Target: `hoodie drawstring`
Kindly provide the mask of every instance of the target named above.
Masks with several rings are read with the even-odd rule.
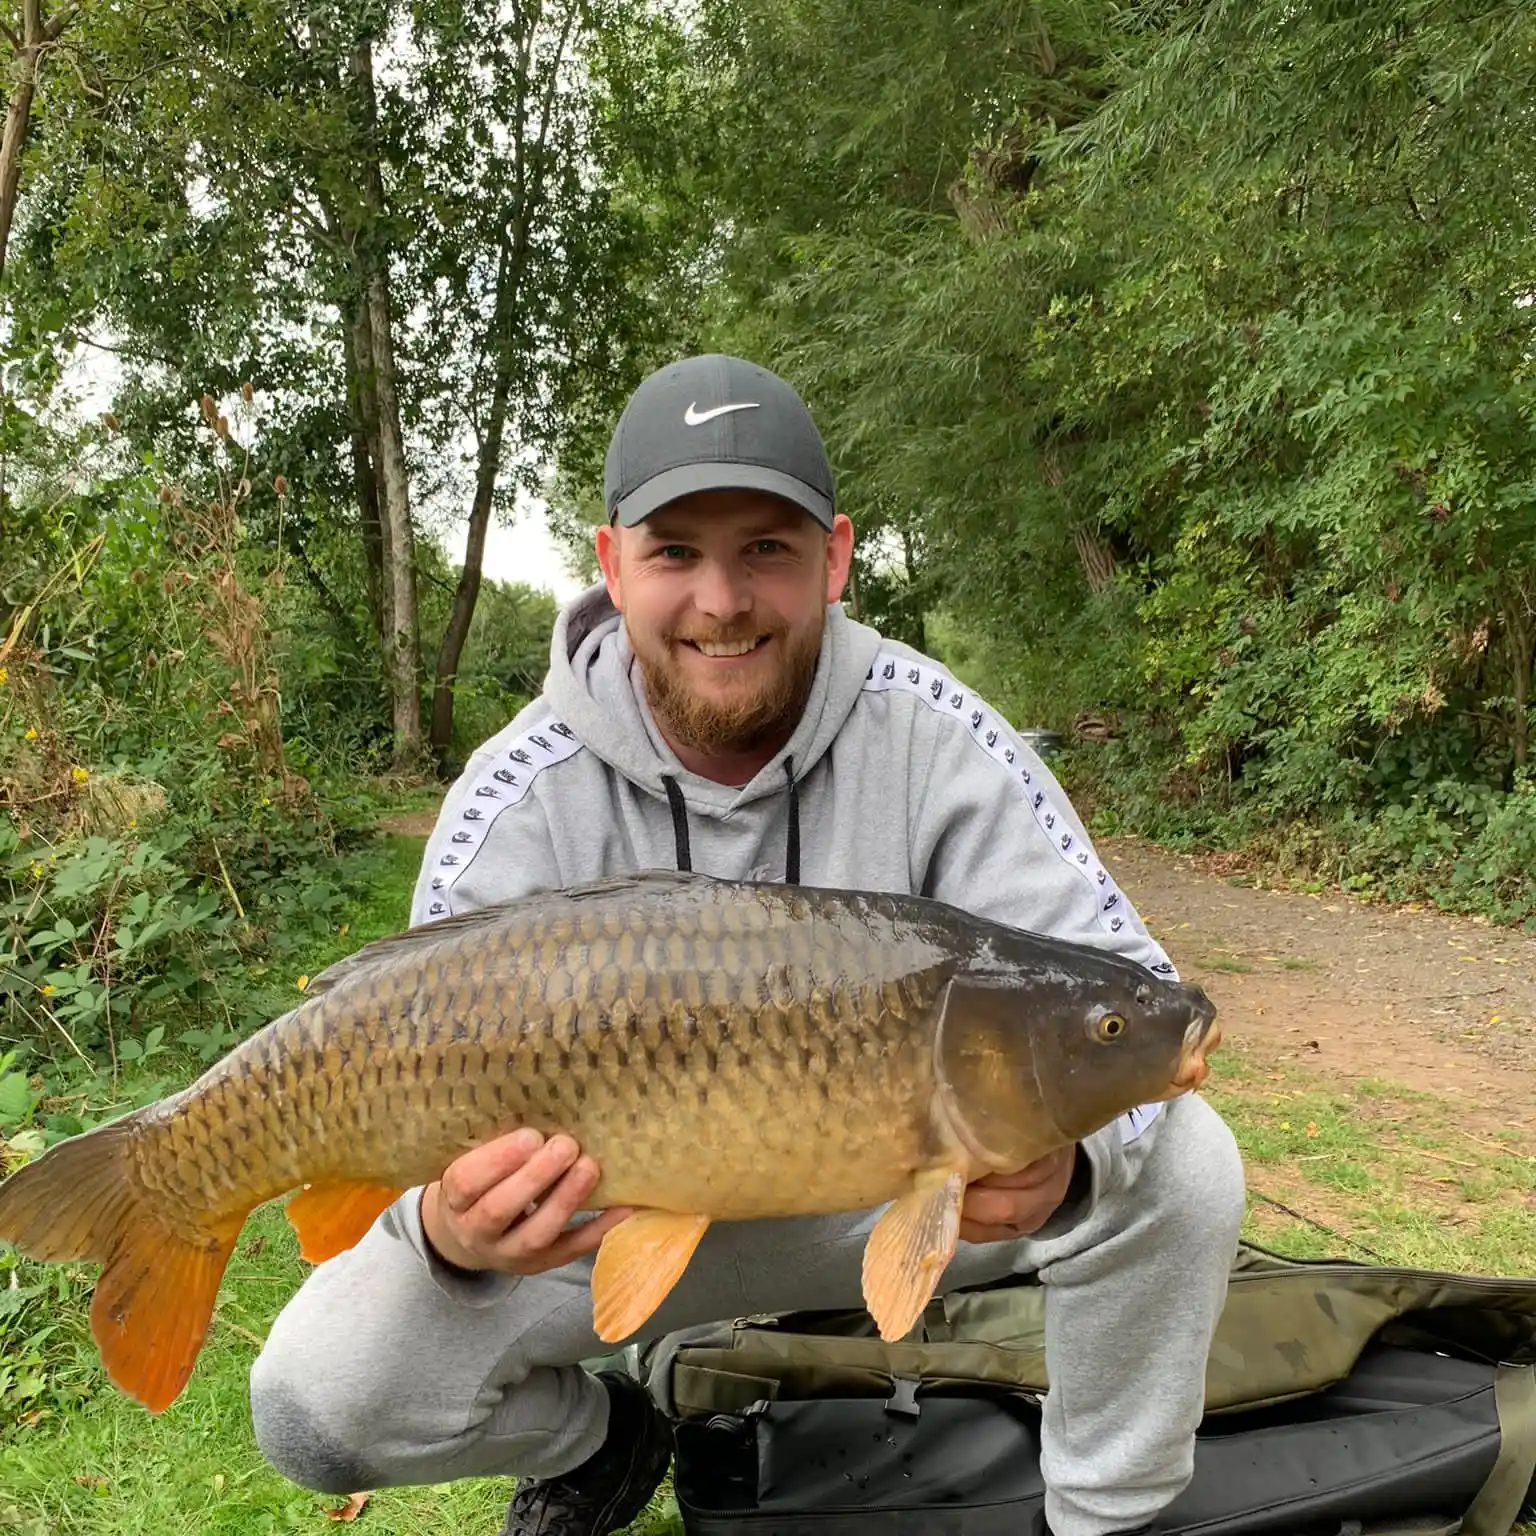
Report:
[[[785,879],[787,884],[798,884],[800,880],[800,837],[798,795],[798,785],[793,772],[793,757],[786,757],[784,765],[787,777],[789,804],[785,862]]]
[[[674,776],[663,774],[662,779],[671,809],[674,835],[676,868],[682,872],[692,872],[690,840],[685,800]],[[789,806],[785,861],[785,882],[797,885],[800,881],[800,836],[798,786],[793,770],[793,757],[785,759]]]
[[[680,872],[691,872],[692,868],[686,808],[681,789],[672,775],[662,775],[662,781],[666,789],[672,814],[677,867]]]

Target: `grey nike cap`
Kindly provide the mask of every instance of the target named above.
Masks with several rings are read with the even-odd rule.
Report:
[[[645,378],[628,400],[610,441],[605,462],[605,508],[610,522],[632,527],[673,499],[701,490],[746,489],[772,493],[797,504],[830,531],[835,501],[831,466],[821,437],[802,399],[786,381],[756,364],[724,354],[705,354],[666,365]]]

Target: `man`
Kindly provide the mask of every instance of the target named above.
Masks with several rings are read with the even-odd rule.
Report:
[[[447,798],[423,862],[411,918],[426,923],[512,897],[646,867],[929,894],[1015,925],[1103,944],[1168,975],[1173,968],[1102,867],[1057,782],[1003,720],[934,662],[849,619],[839,605],[853,550],[820,437],[802,401],[782,379],[738,359],[709,355],[664,367],[641,384],[620,417],[605,464],[608,523],[596,533],[603,580],[559,615],[545,694],[478,751]],[[643,1509],[669,1464],[670,1426],[647,1391],[621,1373],[591,1374],[578,1363],[605,1352],[591,1328],[591,1253],[624,1211],[573,1221],[600,1171],[569,1139],[518,1132],[464,1155],[435,1183],[401,1198],[357,1247],[317,1268],[277,1320],[253,1371],[254,1426],[263,1453],[293,1481],[328,1492],[509,1473],[519,1476],[503,1536],[597,1536],[621,1529]],[[944,1288],[1035,1271],[1047,1287],[1046,1517],[1054,1536],[1099,1536],[1144,1528],[1189,1480],[1210,1338],[1222,1304],[1244,1203],[1240,1161],[1229,1131],[1193,1096],[1125,1118],[1067,1154],[967,1190],[961,1236]],[[651,1335],[765,1310],[859,1306],[863,1242],[878,1211],[829,1218],[714,1224],[646,1331]]]

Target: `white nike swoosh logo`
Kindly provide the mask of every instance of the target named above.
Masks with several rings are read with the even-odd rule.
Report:
[[[725,413],[747,409],[759,408],[759,402],[729,404],[699,412],[696,408],[696,402],[692,402],[685,411],[684,422],[691,426],[699,425]]]

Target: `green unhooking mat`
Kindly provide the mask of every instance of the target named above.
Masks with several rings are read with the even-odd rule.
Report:
[[[1193,1481],[1157,1524],[1171,1536],[1507,1536],[1536,1491],[1536,1280],[1462,1275],[1335,1260],[1298,1262],[1246,1243],[1240,1248],[1208,1363],[1205,1417],[1198,1435]],[[649,1351],[643,1365],[654,1392],[678,1418],[675,1486],[686,1532],[698,1536],[1037,1536],[1043,1526],[1039,1447],[1040,1401],[1045,1389],[1043,1289],[1029,1277],[936,1299],[908,1339],[886,1345],[862,1311],[790,1313],[671,1335]]]

